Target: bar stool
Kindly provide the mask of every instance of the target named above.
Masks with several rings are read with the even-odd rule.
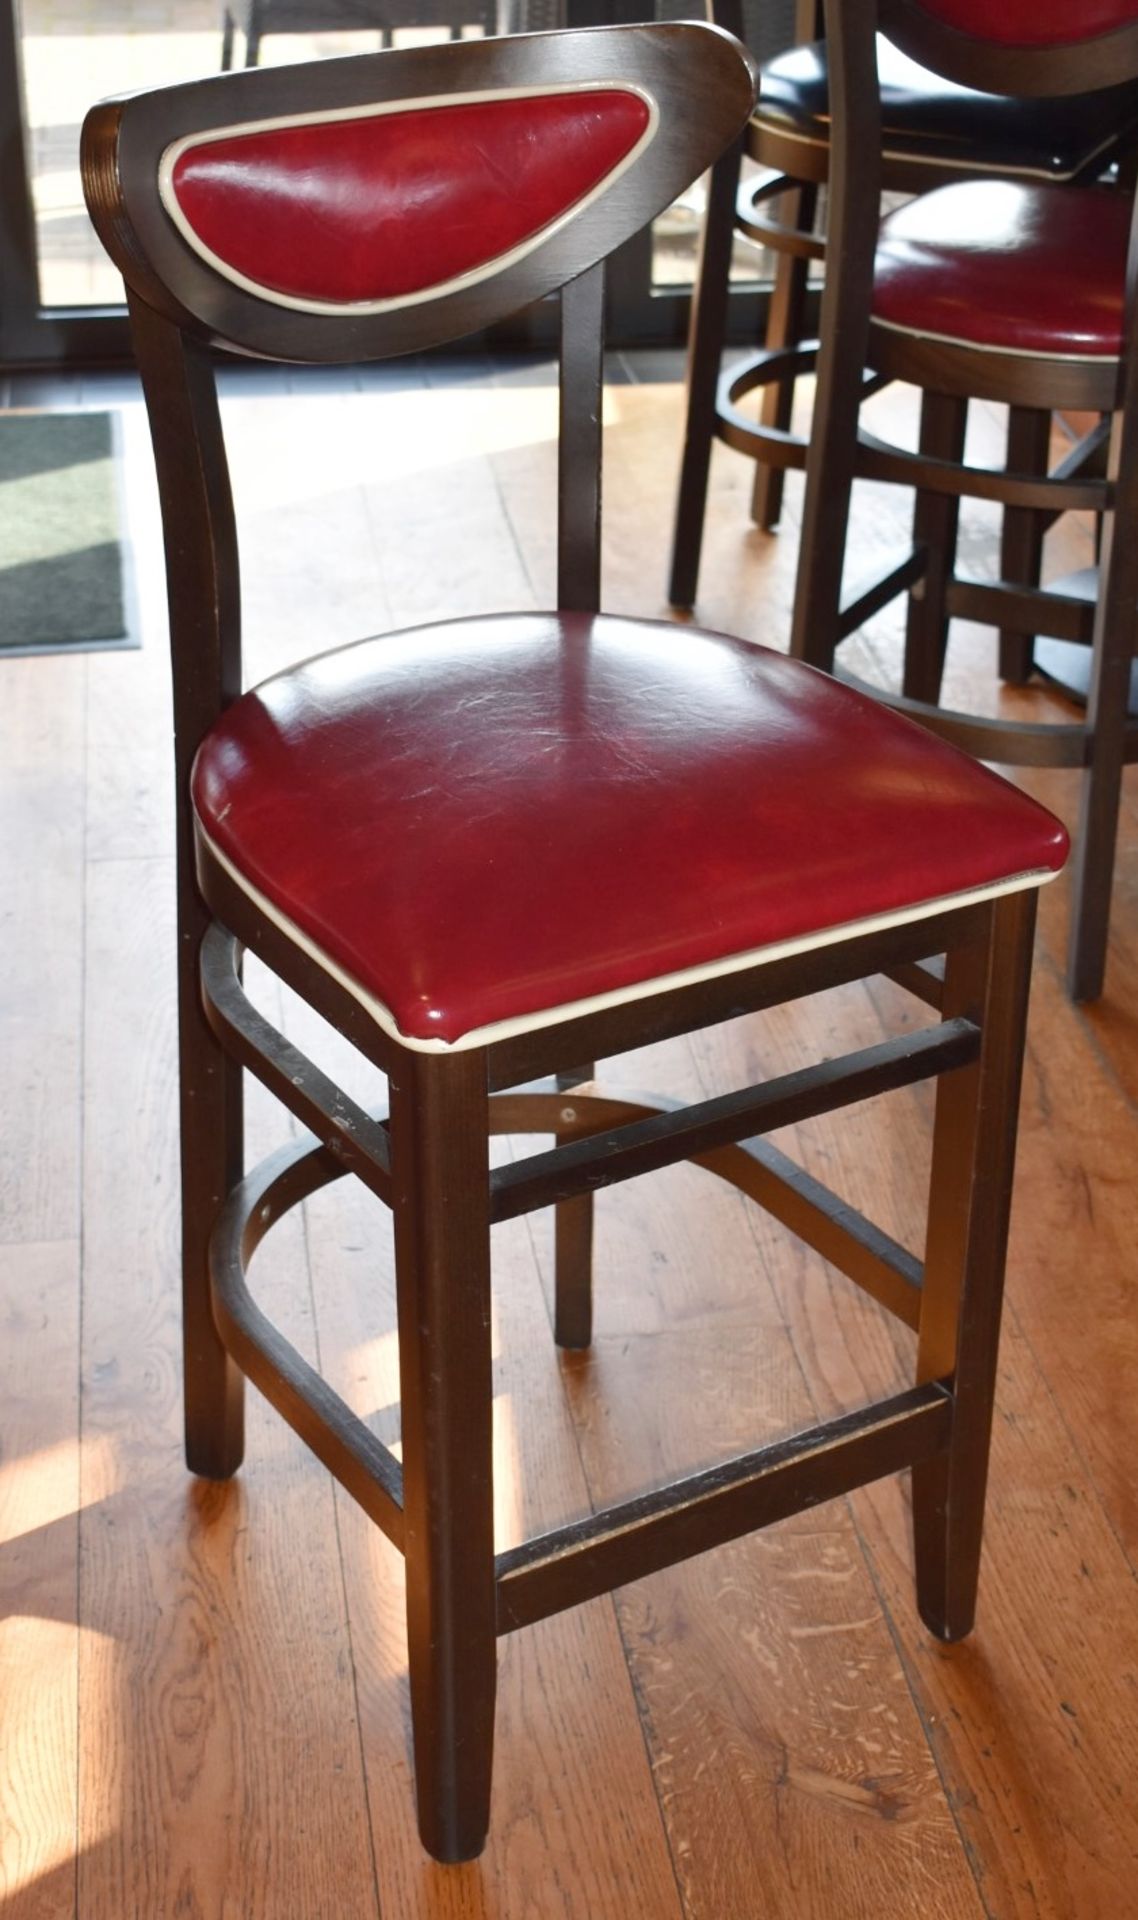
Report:
[[[489,1818],[497,1637],[886,1473],[912,1468],[918,1602],[934,1633],[956,1639],[973,1623],[1036,892],[1065,859],[1064,830],[1044,810],[965,756],[800,663],[721,635],[599,614],[603,263],[736,139],[754,103],[754,71],[737,41],[693,22],[474,41],[219,77],[107,103],[87,116],[81,162],[92,219],[125,278],[154,442],[166,542],[176,741],[187,1459],[195,1473],[225,1479],[242,1461],[242,1376],[250,1376],[406,1557],[411,1709],[420,1830],[430,1852],[452,1862],[480,1851]],[[490,1308],[492,1223],[554,1205],[558,1341],[590,1340],[591,1196],[599,1187],[694,1157],[789,1224],[915,1334],[912,1388],[494,1554]],[[447,621],[330,650],[242,694],[237,539],[210,348],[307,363],[383,358],[459,337],[560,288],[562,331],[557,604],[552,611]],[[316,1189],[351,1172],[392,1209],[403,1422],[400,1461],[293,1349],[249,1291],[246,1268],[274,1222]],[[940,1016],[881,1045],[688,1107],[583,1090],[563,1099],[588,1062],[885,969]],[[929,1224],[923,1262],[765,1144],[768,1130],[938,1075]],[[255,952],[387,1075],[389,1103],[365,1111],[245,997],[242,950]],[[242,1158],[241,1074],[249,1068],[311,1132],[249,1172]],[[553,1134],[556,1144],[491,1171],[489,1134]]]
[[[1071,89],[1138,81],[1138,0],[1099,0],[1076,16],[1066,6],[1007,0],[997,15],[971,0],[833,0],[828,10],[832,62],[843,74],[833,138],[834,222],[842,265],[827,286],[792,641],[797,656],[829,669],[838,643],[897,590],[910,593],[903,686],[892,702],[973,753],[1000,763],[1084,768],[1067,976],[1074,999],[1095,999],[1103,987],[1122,768],[1138,756],[1138,723],[1127,715],[1135,640],[1138,564],[1129,531],[1138,508],[1138,377],[1126,282],[1135,215],[1133,195],[1115,190],[987,181],[937,189],[878,221],[876,152],[880,150],[881,110],[870,27],[874,12],[897,43],[951,78],[1046,104]],[[1090,649],[1089,705],[1084,723],[1016,722],[948,711],[938,704],[950,619],[956,615]],[[1024,586],[1022,573],[990,583],[957,577],[955,554],[959,501],[970,494],[1010,505],[1036,534],[1060,512],[1082,509],[1106,516],[1099,574],[1056,583],[1047,593]],[[915,487],[914,548],[894,573],[841,606],[841,578],[850,488],[854,472]],[[908,380],[923,391],[920,451],[914,456],[857,430],[862,360],[878,378]],[[1058,409],[1102,413],[1114,422],[1108,477],[1093,477],[1082,449],[1042,479],[1032,462],[1016,463],[1017,439],[1044,452],[1050,413]],[[998,473],[964,464],[964,414],[972,397],[1004,402],[1012,419],[1010,472]]]
[[[830,58],[822,29],[822,0],[798,0],[798,46],[761,67],[759,102],[739,149],[724,157],[712,177],[689,336],[686,414],[669,587],[670,603],[685,609],[695,605],[712,440],[718,439],[757,462],[752,512],[757,525],[772,529],[780,518],[784,472],[805,466],[805,441],[790,430],[796,377],[814,368],[816,341],[805,339],[809,269],[826,258],[827,243],[815,232],[819,193],[830,178]],[[1128,81],[1102,93],[1041,101],[974,90],[923,68],[885,35],[877,43],[882,120],[881,191],[912,194],[981,174],[1016,181],[1079,182],[1096,179],[1138,136],[1138,91]],[[738,232],[774,251],[777,265],[764,348],[719,373],[726,328],[731,252]],[[715,17],[737,31],[741,11],[738,0],[716,0]],[[759,421],[751,419],[740,403],[758,388],[763,393]],[[764,171],[739,186],[744,154]]]

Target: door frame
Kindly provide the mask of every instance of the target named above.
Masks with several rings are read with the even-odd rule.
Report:
[[[0,297],[0,367],[82,361],[130,360],[130,350],[125,308],[46,308],[40,302],[37,266],[36,233],[28,158],[22,59],[15,0],[0,0]]]

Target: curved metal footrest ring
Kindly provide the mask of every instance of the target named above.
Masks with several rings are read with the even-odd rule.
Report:
[[[847,685],[910,718],[976,758],[1002,765],[1084,767],[1088,762],[1090,735],[1086,725],[1057,722],[1027,722],[967,714],[886,690],[838,667],[834,676]],[[1138,724],[1130,730],[1138,747]]]
[[[775,384],[791,383],[815,370],[820,345],[816,339],[759,351],[723,370],[717,386],[715,436],[734,449],[766,465],[783,469],[804,469],[809,441],[802,435],[755,421],[740,411],[738,402],[751,392]],[[864,401],[891,383],[890,377],[866,372],[861,397]]]
[[[719,379],[716,400],[716,436],[732,448],[763,464],[781,469],[802,470],[805,466],[808,442],[798,433],[755,422],[739,411],[738,402],[750,392],[769,385],[787,383],[814,371],[819,347],[817,339],[782,348],[765,349],[724,370]]]
[[[978,1053],[979,1033],[969,1021],[951,1021],[773,1082],[695,1104],[665,1097],[564,1092],[548,1082],[491,1097],[490,1132],[555,1133],[571,1143],[491,1172],[492,1218],[504,1219],[686,1157],[746,1193],[912,1328],[918,1324],[922,1269],[916,1258],[761,1138],[737,1139],[752,1122],[758,1131],[962,1066]],[[403,1545],[401,1465],[263,1313],[246,1284],[249,1263],[270,1228],[301,1201],[349,1172],[337,1139],[328,1147],[309,1137],[270,1156],[235,1186],[217,1220],[210,1244],[210,1286],[214,1318],[224,1344],[239,1365],[395,1545]],[[246,1012],[233,993],[228,1012],[239,1011],[248,1041]],[[369,1128],[381,1128],[385,1117],[361,1114]]]
[[[776,173],[745,181],[740,188],[735,209],[736,226],[749,240],[783,254],[814,261],[825,261],[825,240],[810,231],[789,226],[759,210],[769,202],[801,188],[802,183],[784,174]]]
[[[401,1465],[263,1313],[247,1288],[246,1273],[254,1252],[269,1229],[297,1204],[348,1171],[341,1160],[319,1144],[301,1140],[268,1157],[233,1190],[215,1225],[210,1247],[210,1282],[214,1315],[222,1340],[241,1368],[371,1518],[399,1548],[403,1543],[402,1472]]]
[[[715,1146],[691,1155],[689,1161],[720,1177],[756,1203],[912,1329],[918,1327],[923,1273],[921,1262],[904,1247],[795,1164],[787,1155],[764,1139],[757,1137],[741,1142]],[[521,1089],[495,1097],[490,1106],[497,1111],[492,1131],[520,1133],[571,1127],[577,1140],[657,1116],[686,1111],[690,1102],[662,1095],[632,1092],[622,1095],[551,1095],[539,1090]],[[921,980],[919,998],[930,999],[928,983]]]

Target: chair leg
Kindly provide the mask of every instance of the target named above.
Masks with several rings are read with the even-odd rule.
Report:
[[[717,386],[726,325],[735,208],[741,161],[741,144],[736,144],[713,166],[692,306],[688,350],[685,436],[681,463],[669,588],[669,603],[679,608],[692,608],[696,598],[712,444],[715,432]]]
[[[778,258],[765,343],[768,349],[778,349],[796,344],[803,338],[805,305],[808,287],[809,260],[783,253]],[[764,462],[757,462],[752,497],[752,517],[756,525],[768,532],[777,526],[782,512],[785,472]],[[785,431],[791,426],[796,382],[789,380],[764,387],[760,417],[763,424]],[[813,232],[818,192],[813,185],[804,185],[787,196],[788,223],[798,232]]]
[[[258,65],[260,45],[263,33],[262,8],[261,0],[252,0],[248,12],[244,63],[246,68],[254,68]]]
[[[1067,984],[1074,1001],[1097,999],[1104,984],[1113,875],[1125,750],[1126,721],[1136,634],[1135,606],[1138,599],[1138,560],[1132,535],[1118,539],[1118,527],[1133,528],[1133,509],[1138,500],[1138,472],[1118,476],[1115,511],[1107,517],[1103,535],[1099,599],[1087,720],[1090,737],[1090,755],[1083,781],[1073,869]],[[1138,449],[1130,455],[1128,465],[1138,470]]]
[[[1031,890],[995,901],[988,914],[988,938],[947,956],[942,1017],[973,1017],[983,1024],[981,1055],[975,1066],[943,1076],[938,1086],[918,1364],[919,1382],[951,1378],[955,1402],[949,1450],[913,1468],[913,1506],[917,1596],[921,1617],[938,1638],[951,1642],[966,1636],[974,1622],[989,1455],[1036,900]]]
[[[1018,586],[1039,586],[1044,532],[1044,518],[1030,509],[1007,507],[1004,514],[1001,548],[1001,579]],[[1047,410],[1014,406],[1009,409],[1006,464],[1010,472],[1046,474],[1050,448],[1051,416]],[[1023,685],[1030,679],[1033,668],[1034,635],[1001,628],[999,638],[999,676],[1006,684]]]
[[[840,145],[832,151],[827,251],[830,267],[823,295],[813,419],[806,464],[806,480],[790,640],[791,656],[832,672],[840,629],[842,579],[853,481],[858,458],[858,423],[868,345],[880,183],[876,154],[867,156],[859,171]],[[876,83],[868,68],[873,53],[863,49],[856,83],[871,89]],[[837,44],[842,42],[844,28],[840,17],[829,22]]]
[[[560,1348],[571,1350],[586,1350],[592,1342],[592,1276],[594,1221],[594,1202],[591,1193],[558,1202],[555,1208],[555,1341]]]
[[[404,1052],[389,1080],[401,1389],[409,1667],[419,1825],[422,1842],[434,1858],[453,1863],[479,1854],[488,1828],[496,1686],[487,1073],[484,1052],[474,1051],[448,1058]]]
[[[244,1449],[244,1380],[223,1344],[214,1323],[210,1298],[208,1255],[211,1230],[226,1196],[243,1176],[243,1093],[241,1068],[222,1052],[202,1010],[197,956],[209,919],[188,874],[180,881],[179,926],[179,1026],[182,1224],[184,1422],[186,1462],[191,1472],[209,1479],[228,1479],[240,1467]]]
[[[592,1341],[592,1279],[594,1223],[594,1195],[586,1193],[555,1204],[555,1311],[554,1336],[557,1346],[571,1350],[586,1350]],[[558,1088],[566,1092],[594,1077],[593,1063],[556,1075]],[[563,1108],[564,1129],[558,1133],[558,1141],[579,1137],[576,1111],[571,1100]]]
[[[832,673],[838,640],[843,574],[856,455],[862,376],[861,365],[827,349],[824,339],[812,430],[807,458],[806,488],[793,603],[790,655]]]
[[[227,7],[224,13],[223,22],[220,70],[224,72],[232,69],[235,30],[235,22],[231,11]]]
[[[914,511],[913,546],[926,549],[927,559],[924,575],[910,594],[907,618],[903,692],[908,697],[932,704],[938,703],[947,649],[948,627],[946,592],[955,568],[960,503],[957,496],[930,491],[918,491]],[[930,457],[958,464],[963,458],[968,402],[963,398],[926,391],[921,410],[920,451]]]

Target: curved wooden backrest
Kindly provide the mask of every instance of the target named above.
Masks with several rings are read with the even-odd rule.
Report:
[[[944,76],[984,91],[1041,96],[1092,92],[1138,78],[1138,0],[879,0],[881,28],[912,57]]]
[[[217,344],[269,359],[316,362],[374,360],[454,340],[560,288],[561,336],[557,606],[587,612],[599,607],[604,257],[659,213],[740,134],[753,107],[757,76],[745,49],[718,28],[684,22],[465,42],[221,76],[100,105],[86,117],[82,147],[83,184],[96,229],[126,279],[134,344],[146,396],[163,514],[173,676],[180,914],[183,932],[206,925],[194,887],[189,771],[201,738],[243,686],[238,542],[212,352]]]
[[[225,75],[102,104],[87,115],[82,142],[83,183],[96,229],[134,294],[192,333],[263,356],[294,360],[359,360],[425,348],[481,328],[576,278],[657,215],[715,159],[742,128],[754,103],[755,73],[747,53],[729,35],[699,22],[486,39]]]

